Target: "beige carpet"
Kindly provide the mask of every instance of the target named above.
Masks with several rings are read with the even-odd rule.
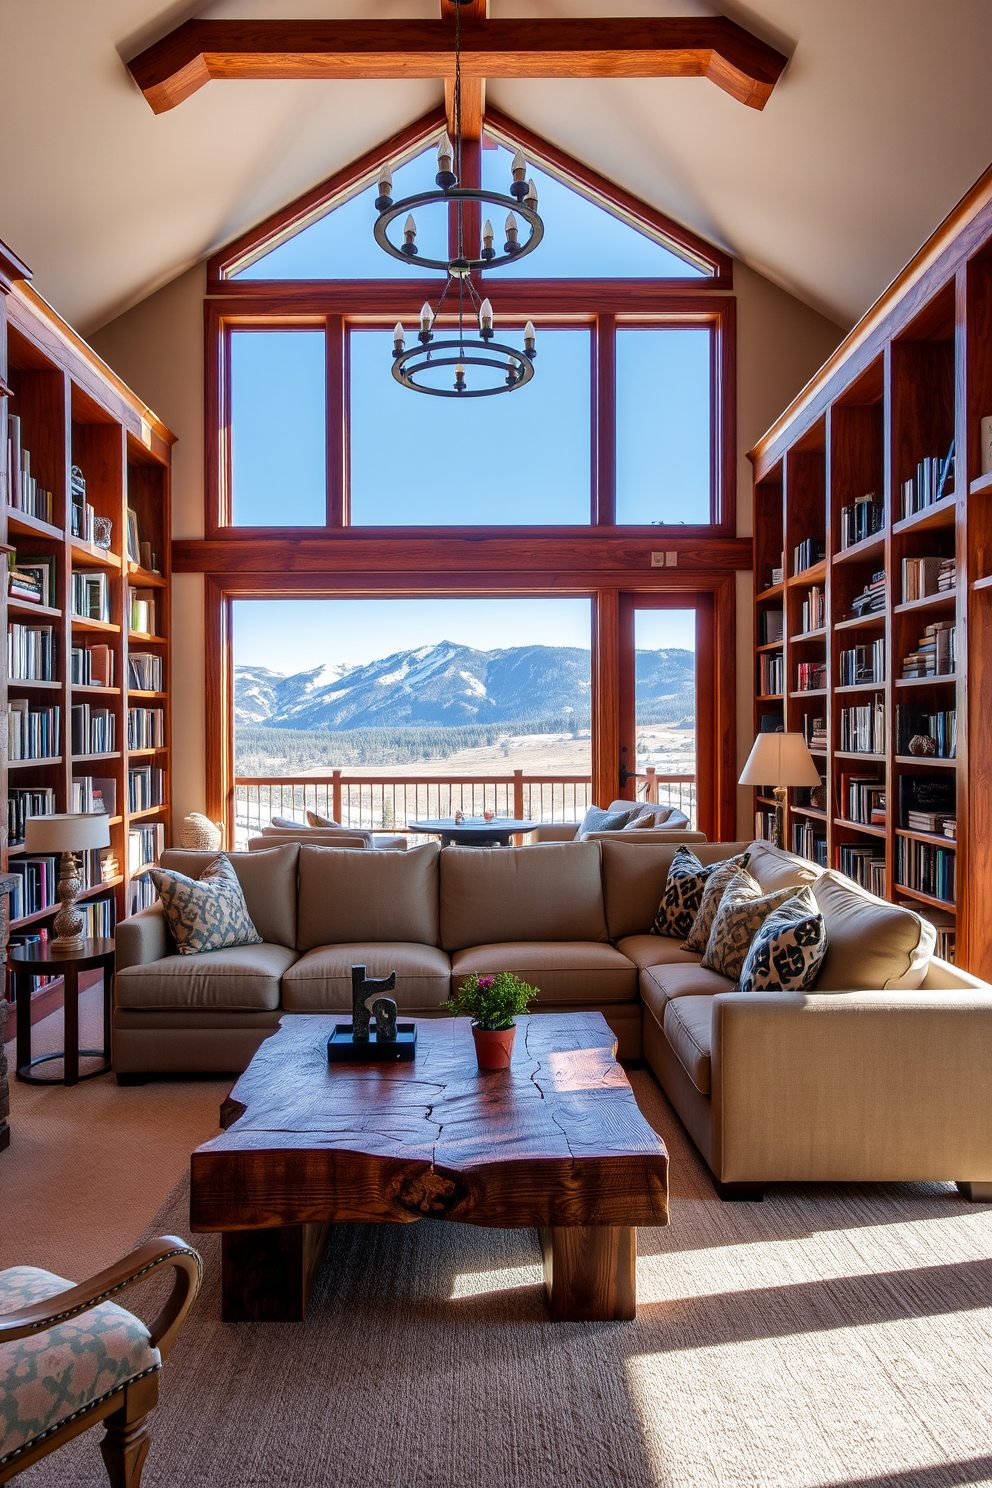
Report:
[[[649,1074],[633,1079],[642,1107],[671,1145],[674,1200],[671,1228],[639,1232],[638,1317],[633,1323],[551,1325],[546,1319],[535,1236],[427,1222],[401,1227],[342,1226],[334,1236],[308,1319],[303,1325],[225,1325],[219,1320],[217,1243],[212,1236],[196,1240],[206,1260],[207,1285],[166,1370],[144,1488],[278,1488],[688,1488],[693,1485],[759,1485],[763,1488],[930,1488],[992,1481],[992,1208],[967,1205],[944,1186],[775,1187],[762,1205],[723,1205],[716,1199],[693,1149]],[[107,1166],[119,1166],[117,1138],[136,1127],[156,1158],[157,1176],[179,1164],[206,1090],[191,1082],[107,1093],[105,1119],[93,1137]],[[95,1431],[19,1478],[26,1488],[105,1488]],[[70,1186],[48,1213],[64,1247],[66,1224],[98,1229],[91,1183]],[[182,1182],[150,1229],[186,1233],[186,1187]],[[114,1187],[110,1219],[118,1223],[125,1197]],[[152,1186],[144,1173],[136,1198]]]

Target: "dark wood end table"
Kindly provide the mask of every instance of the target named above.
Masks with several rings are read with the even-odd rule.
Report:
[[[222,1233],[222,1314],[225,1321],[302,1321],[333,1222],[409,1223],[425,1217],[499,1228],[533,1228],[539,1230],[552,1320],[630,1319],[635,1315],[636,1226],[668,1224],[668,1156],[663,1142],[640,1113],[627,1077],[615,1058],[616,1040],[600,1012],[532,1015],[520,1018],[510,1069],[479,1072],[468,1018],[418,1019],[417,1057],[408,1063],[328,1065],[326,1045],[337,1019],[319,1014],[284,1015],[278,1032],[265,1041],[221,1108],[222,1133],[191,1155],[191,1230]]]
[[[106,1072],[111,1068],[111,1019],[114,943],[113,939],[88,939],[81,950],[62,953],[46,943],[11,948],[9,959],[15,995],[16,1019],[16,1076],[25,1083],[73,1085]],[[35,976],[60,976],[64,979],[64,1049],[51,1054],[31,1057],[31,979]],[[104,1048],[79,1050],[79,973],[95,969],[102,970],[104,1003]],[[30,1073],[36,1066],[60,1059],[64,1065],[62,1077],[46,1077]],[[79,1057],[103,1059],[100,1066],[81,1075],[79,1071]]]

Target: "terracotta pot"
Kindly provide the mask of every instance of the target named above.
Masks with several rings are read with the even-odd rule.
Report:
[[[516,1030],[516,1025],[497,1030],[488,1030],[476,1027],[472,1030],[475,1042],[478,1065],[481,1070],[501,1070],[509,1067]]]

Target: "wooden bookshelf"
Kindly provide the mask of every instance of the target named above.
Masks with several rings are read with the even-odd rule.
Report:
[[[984,906],[992,886],[992,736],[986,714],[992,677],[992,474],[981,470],[980,422],[992,412],[992,170],[988,171],[837,350],[817,376],[751,452],[755,478],[755,644],[769,665],[765,614],[783,608],[784,698],[756,697],[755,727],[767,716],[795,731],[814,710],[825,722],[826,821],[820,828],[829,865],[840,868],[845,847],[870,848],[884,861],[886,897],[913,905],[942,926],[955,926],[957,963],[984,977],[992,976],[992,919]],[[913,778],[955,787],[956,838],[913,829],[900,818],[900,781]],[[793,574],[793,548],[811,536],[825,542],[826,635],[822,642],[800,634],[798,603],[813,572]],[[955,757],[912,756],[895,727],[904,707],[920,716],[956,711]],[[952,673],[903,677],[903,659],[916,650],[927,625],[953,623],[958,648]],[[903,487],[925,459],[946,457],[953,439],[955,458],[952,487],[940,500],[908,513],[903,508]],[[841,710],[878,701],[884,721],[884,751],[868,754],[842,748]],[[898,881],[899,853],[942,851],[954,866],[954,897],[917,882]],[[929,557],[956,561],[954,588],[910,600],[903,593],[903,560]],[[859,775],[882,783],[887,803],[884,828],[853,821],[840,779]],[[841,652],[881,639],[884,652],[884,680],[841,687]],[[872,491],[883,504],[882,528],[845,547],[842,509]],[[815,699],[797,691],[797,665],[822,655],[826,668],[824,696]],[[886,574],[884,605],[879,612],[854,616],[851,604],[876,572]],[[793,791],[786,820],[789,846],[798,827],[811,822],[807,792]],[[785,585],[771,586],[771,568],[784,568]],[[756,795],[756,813],[768,816],[765,795]]]
[[[4,700],[26,699],[29,709],[57,707],[60,727],[58,753],[45,759],[8,759],[8,725],[0,731],[0,788],[4,797],[2,867],[24,858],[23,846],[7,839],[9,789],[51,789],[56,812],[72,810],[72,782],[86,776],[112,781],[116,799],[109,821],[112,850],[120,872],[90,885],[81,898],[109,902],[110,927],[129,912],[142,889],[139,871],[128,870],[128,845],[131,828],[163,824],[168,842],[171,724],[168,659],[170,633],[170,499],[171,433],[31,288],[18,261],[0,246],[0,385],[10,392],[0,398],[0,543],[20,560],[54,559],[55,592],[45,606],[20,598],[3,597],[7,625],[52,625],[56,653],[50,679],[10,676],[5,648],[0,679]],[[32,472],[51,495],[51,521],[18,507],[18,481],[9,466],[9,416],[20,418],[21,447],[30,451]],[[107,713],[113,721],[113,737],[104,748],[72,750],[72,707],[84,704]],[[86,504],[112,524],[109,549],[73,530],[73,466],[83,472]],[[108,599],[107,620],[72,613],[72,572],[105,576]],[[96,645],[108,647],[114,672],[109,683],[73,684],[71,649]],[[128,749],[129,708],[162,709],[166,744],[156,748]],[[161,804],[129,810],[129,770],[148,763],[163,770]],[[162,686],[153,690],[129,687],[129,664],[135,651],[162,657]],[[131,628],[129,588],[155,593],[154,635],[137,634]],[[138,538],[155,554],[153,570],[128,551],[128,509],[136,514]],[[49,925],[58,905],[29,912],[11,922],[11,934]]]

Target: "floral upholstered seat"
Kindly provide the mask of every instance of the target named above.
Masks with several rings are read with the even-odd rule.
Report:
[[[52,1327],[0,1345],[0,1469],[26,1445],[39,1441],[76,1415],[132,1381],[161,1368],[161,1353],[152,1343],[148,1328],[135,1315],[108,1301]],[[0,1317],[65,1292],[76,1284],[50,1272],[21,1265],[0,1272]]]

